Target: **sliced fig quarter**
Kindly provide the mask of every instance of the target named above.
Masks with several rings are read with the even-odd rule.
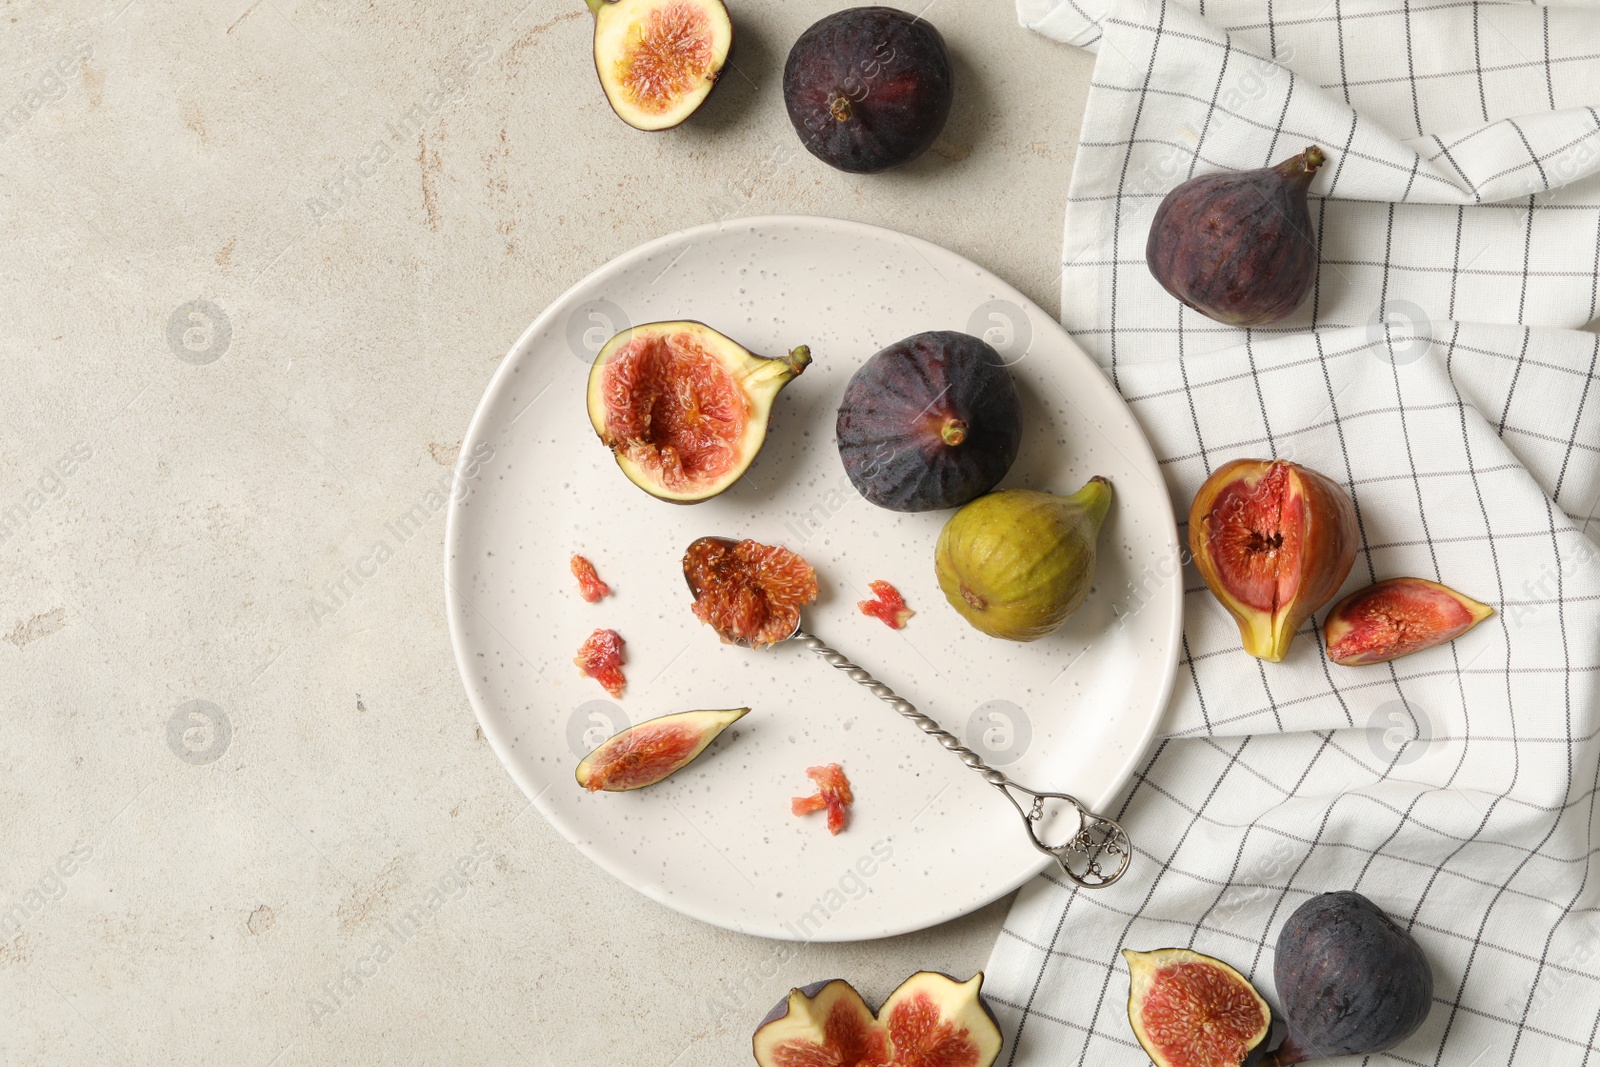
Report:
[[[586,403],[591,425],[628,479],[651,495],[675,503],[697,503],[725,491],[742,476],[764,444],[772,406],[781,389],[802,373],[812,358],[804,344],[782,357],[759,357],[704,323],[684,320],[643,324],[621,332],[606,343],[595,358],[588,381]]]
[[[721,732],[749,712],[749,707],[720,710],[695,710],[657,717],[628,728],[603,742],[581,760],[574,773],[578,784],[589,791],[626,791],[654,784],[677,772],[698,757]]]
[[[1337,484],[1313,470],[1284,460],[1243,460],[1229,462],[1211,475],[1197,493],[1189,513],[1189,544],[1196,565],[1208,588],[1237,621],[1245,651],[1266,661],[1283,660],[1300,625],[1333,597],[1351,571],[1360,538],[1352,500]]]
[[[1381,663],[1450,642],[1493,614],[1493,609],[1444,585],[1421,578],[1405,577],[1386,580],[1358,591],[1343,599],[1329,613],[1322,628],[1330,661],[1347,666]]]
[[[644,131],[659,131],[679,125],[701,105],[718,81],[732,43],[732,24],[722,0],[585,0],[595,18],[593,45],[594,61],[603,90],[616,115],[631,126]]]
[[[1145,952],[1123,949],[1130,973],[1128,1016],[1136,1038],[1157,1067],[1239,1067],[1268,1038],[1273,1028],[1271,1009],[1246,978],[1225,962],[1187,949],[1165,948]]]
[[[753,1035],[753,1056],[760,1067],[881,1067],[888,1065],[947,1067],[991,1067],[998,1057],[1004,1042],[995,1019],[981,995],[982,972],[963,983],[940,972],[921,971],[906,979],[874,1014],[849,982],[835,979],[794,989],[763,1020]]]

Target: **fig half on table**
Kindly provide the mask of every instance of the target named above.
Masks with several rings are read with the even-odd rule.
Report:
[[[601,85],[614,112],[629,125],[644,131],[659,131],[682,124],[704,101],[718,81],[732,43],[732,24],[722,0],[585,0],[595,18],[593,45],[594,61]]]

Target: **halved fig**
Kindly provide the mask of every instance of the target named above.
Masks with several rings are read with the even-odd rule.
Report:
[[[1385,580],[1356,592],[1339,602],[1329,613],[1324,623],[1324,636],[1329,659],[1338,664],[1352,666],[1384,662],[1450,642],[1493,614],[1492,608],[1439,583],[1420,578],[1404,577]]]
[[[1338,591],[1353,564],[1360,537],[1352,501],[1338,485],[1313,470],[1284,460],[1234,460],[1215,471],[1203,484],[1190,507],[1188,537],[1193,558],[1208,588],[1236,620],[1246,652],[1276,663],[1285,657],[1298,627]]]
[[[755,355],[707,325],[689,320],[638,325],[614,336],[598,353],[588,379],[587,408],[592,426],[631,482],[660,499],[692,504],[722,493],[744,473],[764,443],[772,405],[779,392],[811,362],[809,348],[801,345],[784,357],[768,358]]]
[[[992,1067],[1004,1043],[993,1015],[981,996],[982,972],[963,983],[941,973],[922,971],[905,980],[874,1015],[850,983],[837,979],[796,988],[766,1016],[753,1035],[754,1060],[762,1067]]]
[[[1166,948],[1143,952],[1122,950],[1130,970],[1129,1018],[1134,1034],[1156,1067],[1238,1067],[1269,1037],[1273,1022],[1270,1007],[1242,975],[1224,962],[1187,949]]]
[[[702,537],[691,543],[683,558],[684,576],[694,597],[693,612],[699,620],[713,627],[723,642],[757,648],[766,647],[791,637],[800,624],[800,607],[815,600],[819,592],[815,572],[803,558],[783,547],[721,537]]]
[[[665,715],[632,726],[604,741],[581,760],[575,772],[577,783],[590,791],[626,791],[654,784],[670,776],[694,760],[724,729],[744,716],[750,708],[697,710]]]
[[[732,44],[732,24],[722,0],[585,0],[595,17],[593,45],[595,66],[610,106],[623,121],[640,130],[655,131],[678,126],[698,108],[716,85]]]

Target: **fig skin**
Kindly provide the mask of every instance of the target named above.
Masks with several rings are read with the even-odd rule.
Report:
[[[1196,495],[1189,513],[1188,539],[1193,560],[1208,588],[1236,620],[1245,652],[1269,662],[1283,661],[1301,624],[1335,595],[1352,569],[1360,537],[1352,501],[1341,487],[1316,471],[1287,461],[1242,459],[1229,462],[1209,476]],[[1303,501],[1304,520],[1289,534],[1297,554],[1279,562],[1275,575],[1289,566],[1297,576],[1289,602],[1266,607],[1247,603],[1241,590],[1231,589],[1219,558],[1227,549],[1228,519],[1247,522],[1246,506],[1222,498],[1235,487],[1254,487],[1274,475],[1283,477],[1286,496]],[[1250,530],[1268,545],[1286,532],[1281,529]],[[1251,565],[1248,559],[1234,560],[1241,568]],[[1279,547],[1273,545],[1274,560]]]
[[[954,89],[953,70],[943,37],[930,23],[903,11],[880,5],[843,10],[824,17],[803,32],[790,50],[783,73],[783,95],[790,120],[807,150],[834,168],[853,173],[875,173],[908,163],[924,153],[936,140],[948,117]]]
[[[1260,1062],[1276,1037],[1281,1036],[1282,1025],[1274,1018],[1270,1007],[1244,976],[1223,961],[1184,948],[1164,948],[1142,952],[1129,949],[1121,950],[1129,969],[1128,1017],[1135,1036],[1156,1067],[1233,1067]],[[1182,965],[1198,965],[1212,969],[1225,981],[1247,994],[1259,1015],[1259,1024],[1251,1033],[1236,1035],[1244,1054],[1241,1058],[1207,1063],[1166,1053],[1158,1036],[1150,1032],[1144,1012],[1163,969]],[[1212,1032],[1218,1021],[1215,1017],[1193,1019],[1195,1038],[1200,1039]]]
[[[1288,1036],[1269,1062],[1280,1067],[1313,1059],[1381,1052],[1394,1047],[1418,1029],[1426,1019],[1433,1001],[1433,973],[1422,948],[1371,901],[1353,890],[1320,894],[1303,903],[1285,922],[1275,947],[1274,980],[1288,1025]]]
[[[1248,327],[1278,322],[1294,314],[1311,294],[1317,276],[1318,248],[1307,201],[1308,188],[1326,156],[1314,145],[1271,168],[1205,175],[1189,180],[1170,191],[1157,209],[1147,240],[1146,259],[1152,274],[1171,295],[1201,314],[1230,325]]]
[[[1404,577],[1385,580],[1346,596],[1328,613],[1322,629],[1329,660],[1344,666],[1356,666],[1386,662],[1453,641],[1493,614],[1493,609],[1444,585],[1421,578]]]
[[[916,512],[960,507],[994,488],[1010,469],[1020,449],[1022,430],[1021,406],[1015,384],[999,353],[981,339],[956,331],[931,331],[910,336],[874,354],[855,372],[846,387],[836,418],[836,434],[841,460],[855,488],[871,503],[893,511]]]
[[[1059,628],[1085,601],[1093,584],[1099,533],[1112,500],[1111,482],[1097,475],[1075,494],[1066,496],[1013,488],[986,495],[960,509],[942,529],[935,550],[935,574],[947,600],[968,623],[989,636],[1021,642],[1037,640]]]

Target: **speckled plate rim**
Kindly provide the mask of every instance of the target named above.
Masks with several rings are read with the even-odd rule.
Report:
[[[845,237],[892,238],[961,262],[985,276],[1000,294],[1029,311],[1030,318],[1055,338],[1117,405],[1127,406],[1098,365],[1081,349],[1055,318],[991,271],[944,247],[891,228],[826,216],[768,215],[735,218],[674,231],[622,253],[588,273],[548,305],[517,339],[488,383],[463,438],[460,455],[467,458],[483,440],[488,411],[511,380],[515,364],[528,353],[534,339],[581,300],[599,280],[668,248],[718,234],[734,224],[743,228],[808,228]],[[557,831],[597,866],[644,896],[671,909],[714,926],[753,936],[793,940],[772,930],[735,921],[680,896],[670,896],[633,879],[632,872],[585,845],[556,810],[540,802],[545,789],[532,782],[513,753],[500,719],[477,698],[470,673],[470,648],[459,620],[465,610],[476,610],[457,591],[456,550],[462,530],[462,506],[452,493],[447,513],[443,556],[447,617],[453,653],[469,702],[491,749],[523,793]],[[1116,817],[1103,809],[1120,794],[1147,753],[1165,713],[1176,682],[1182,630],[1182,582],[1166,585],[1168,654],[1163,675],[1138,740],[1101,795],[1079,797],[1092,809]],[[943,910],[931,910],[866,936],[829,937],[825,930],[806,940],[833,941],[873,940],[927,929],[971,913],[1003,897],[1056,864],[1042,853],[1037,863],[981,898],[959,900]],[[1140,450],[1128,460],[1143,467],[1153,485],[1165,486],[1156,456],[1135,416],[1128,417]],[[1179,552],[1176,520],[1169,497],[1163,491],[1160,504],[1166,518],[1167,548],[1175,560]],[[1139,862],[1137,840],[1132,863]]]

